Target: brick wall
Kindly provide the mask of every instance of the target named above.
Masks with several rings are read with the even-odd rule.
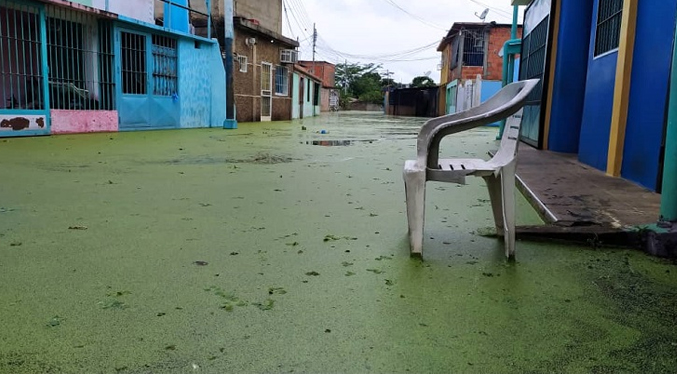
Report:
[[[505,42],[510,39],[510,35],[511,31],[509,27],[497,27],[491,29],[489,37],[487,55],[487,71],[483,78],[486,80],[502,80],[502,76],[503,58],[499,57],[498,53],[502,48]],[[520,26],[518,29],[517,37],[521,39],[522,33],[522,29]]]
[[[261,95],[261,62],[267,62],[272,64],[271,72],[272,76],[272,120],[291,120],[291,92],[292,88],[291,65],[280,64],[280,49],[290,48],[278,42],[271,43],[269,39],[265,38],[241,28],[236,28],[233,45],[233,54],[247,56],[247,73],[241,72],[237,58],[234,58],[233,75],[233,85],[237,110],[237,122],[244,122],[260,121]],[[288,85],[287,96],[275,95],[275,68],[280,65],[287,67]],[[246,46],[246,38],[257,38],[256,46]]]
[[[317,62],[317,60],[314,65],[315,67],[315,75],[321,78],[322,82],[322,86],[327,88],[331,88],[335,87],[335,65],[327,62],[321,61]],[[299,64],[304,67],[310,71],[312,71],[313,67],[313,61],[299,61]]]
[[[502,80],[502,74],[503,58],[498,55],[505,42],[510,39],[510,27],[495,27],[490,29],[486,53],[486,71],[484,67],[468,66],[459,67],[449,72],[449,81],[453,81],[457,79],[475,79],[478,74],[485,80],[491,80],[498,81]],[[521,38],[523,28],[519,27],[517,35]]]

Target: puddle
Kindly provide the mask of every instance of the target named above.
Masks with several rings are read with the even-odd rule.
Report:
[[[372,143],[376,140],[370,139],[365,140],[321,140],[307,141],[305,142],[306,145],[325,146],[329,147],[332,146],[349,146],[355,143],[362,142]]]

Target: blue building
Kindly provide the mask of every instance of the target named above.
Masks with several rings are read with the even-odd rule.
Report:
[[[226,83],[222,55],[217,41],[191,34],[187,0],[175,0],[173,5],[164,6],[165,19],[157,20],[156,0],[127,0],[123,1],[91,0],[66,1],[60,0],[0,0],[0,114],[0,137],[84,132],[203,127],[222,127],[225,119]]]
[[[529,5],[525,11],[523,42],[520,67],[520,79],[542,78],[542,87],[530,100],[524,116],[522,140],[540,149],[577,154],[580,161],[603,171],[610,175],[625,178],[652,190],[660,192],[664,151],[668,89],[672,57],[673,42],[677,13],[677,0],[513,0],[513,5]]]

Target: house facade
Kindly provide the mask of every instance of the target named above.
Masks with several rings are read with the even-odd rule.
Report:
[[[322,84],[320,79],[299,63],[294,65],[293,80],[292,107],[292,119],[301,119],[314,116],[319,115],[321,111],[320,97]]]
[[[540,95],[530,100],[531,113],[524,117],[522,140],[540,149],[577,154],[580,161],[614,176],[626,178],[651,190],[660,192],[664,155],[667,103],[675,27],[677,16],[677,0],[654,1],[646,0],[574,0],[568,1],[537,0],[517,2],[526,6],[520,79],[543,76],[543,89]]]
[[[310,72],[321,79],[320,98],[320,111],[325,112],[338,109],[339,92],[335,84],[335,75],[336,65],[325,61],[299,61],[299,64],[305,68]]]
[[[232,0],[233,6],[234,39],[233,44],[233,84],[236,118],[238,122],[288,120],[292,119],[292,93],[297,88],[292,86],[293,64],[297,62],[298,42],[282,35],[282,0]],[[215,35],[220,41],[224,41],[224,10],[220,1],[211,1],[212,24],[198,14],[191,16],[191,22],[197,34],[204,36],[212,29],[216,30]],[[198,10],[207,11],[199,6]]]
[[[74,2],[59,0],[30,1],[0,0],[0,65],[0,136],[44,135],[66,133],[221,126],[225,117],[225,75],[218,45],[215,41],[149,23],[154,19],[153,0],[133,0],[125,3],[93,0]]]
[[[503,59],[502,51],[504,43],[511,38],[511,25],[494,23],[458,22],[453,24],[450,30],[440,43],[437,50],[441,52],[439,105],[438,114],[442,115],[468,109],[477,105],[490,97],[500,89],[503,70]],[[522,27],[518,26],[517,33],[521,37]]]
[[[233,44],[234,73],[233,77],[237,122],[244,122],[280,120],[292,120],[292,76],[293,64],[296,60],[298,43],[258,24],[255,20],[236,17],[234,21],[235,33]]]

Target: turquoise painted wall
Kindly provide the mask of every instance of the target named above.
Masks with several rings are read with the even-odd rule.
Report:
[[[312,117],[314,114],[313,95],[314,91],[314,82],[311,80],[306,78],[304,81],[305,85],[304,90],[304,96],[303,100],[304,106],[303,113],[304,117]]]
[[[210,127],[222,127],[226,118],[226,73],[218,43],[217,43],[215,39],[209,51],[210,55],[210,70],[211,94],[211,114]]]
[[[298,119],[300,116],[299,95],[299,83],[300,79],[298,73],[293,73],[292,82],[292,119]]]
[[[217,45],[213,42],[205,42],[182,38],[179,42],[179,100],[181,108],[180,121],[180,128],[212,127],[222,126],[225,118],[225,73]],[[219,122],[219,108],[223,108],[222,118]],[[211,110],[217,111],[213,116]]]

